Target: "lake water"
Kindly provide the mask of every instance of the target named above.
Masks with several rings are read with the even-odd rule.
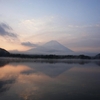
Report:
[[[73,60],[74,61],[67,60],[69,61],[63,60],[65,61],[47,60],[38,60],[40,61],[35,60],[33,61],[9,61],[1,61],[0,64],[0,100],[100,100],[100,62],[98,61],[75,61]]]

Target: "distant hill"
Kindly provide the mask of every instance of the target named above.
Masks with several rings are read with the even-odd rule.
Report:
[[[35,47],[37,48],[33,48],[23,53],[32,54],[53,54],[60,55],[69,54],[73,54],[74,52],[68,48],[59,43],[59,42],[53,40],[51,41],[50,41],[41,46]]]
[[[2,48],[0,48],[0,57],[4,56],[8,56],[10,53],[6,50]]]
[[[98,54],[93,58],[97,59],[100,59],[100,54]]]

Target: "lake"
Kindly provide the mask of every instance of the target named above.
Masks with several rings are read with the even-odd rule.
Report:
[[[76,60],[23,60],[20,61],[20,60],[8,61],[3,59],[3,60],[0,61],[0,100],[100,100],[100,61],[96,61]]]

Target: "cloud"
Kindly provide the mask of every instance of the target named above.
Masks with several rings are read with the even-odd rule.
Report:
[[[34,44],[30,42],[22,42],[21,44],[25,46],[32,47],[37,47],[39,45],[35,44]]]
[[[24,34],[20,34],[25,38],[25,40],[29,41],[34,39],[33,43],[34,42],[42,42],[49,41],[53,39],[54,40],[56,40],[61,37],[65,34],[69,34],[69,28],[63,25],[65,24],[61,23],[57,17],[45,17],[47,18],[35,19],[21,20],[20,24],[19,22],[19,27],[22,27],[20,28],[22,32],[23,30],[24,32]]]
[[[3,36],[7,36],[17,38],[17,35],[15,33],[11,32],[12,30],[12,28],[8,25],[4,23],[0,23],[0,35]]]
[[[1,23],[1,26],[6,29],[11,30],[13,29],[8,25],[4,23]]]
[[[25,30],[25,33],[29,33],[31,35],[35,35],[41,33],[45,31],[53,30],[57,29],[54,27],[56,27],[54,18],[51,17],[49,18],[36,19],[22,20],[19,24],[19,25],[24,32]]]

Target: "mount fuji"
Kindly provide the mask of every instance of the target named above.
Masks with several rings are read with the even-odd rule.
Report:
[[[53,54],[61,55],[65,54],[63,55],[68,54],[73,54],[74,52],[68,48],[64,46],[58,42],[54,40],[53,40],[51,41],[50,41],[41,46],[39,46],[35,48],[33,48],[24,52],[26,55],[26,53],[29,54]]]

